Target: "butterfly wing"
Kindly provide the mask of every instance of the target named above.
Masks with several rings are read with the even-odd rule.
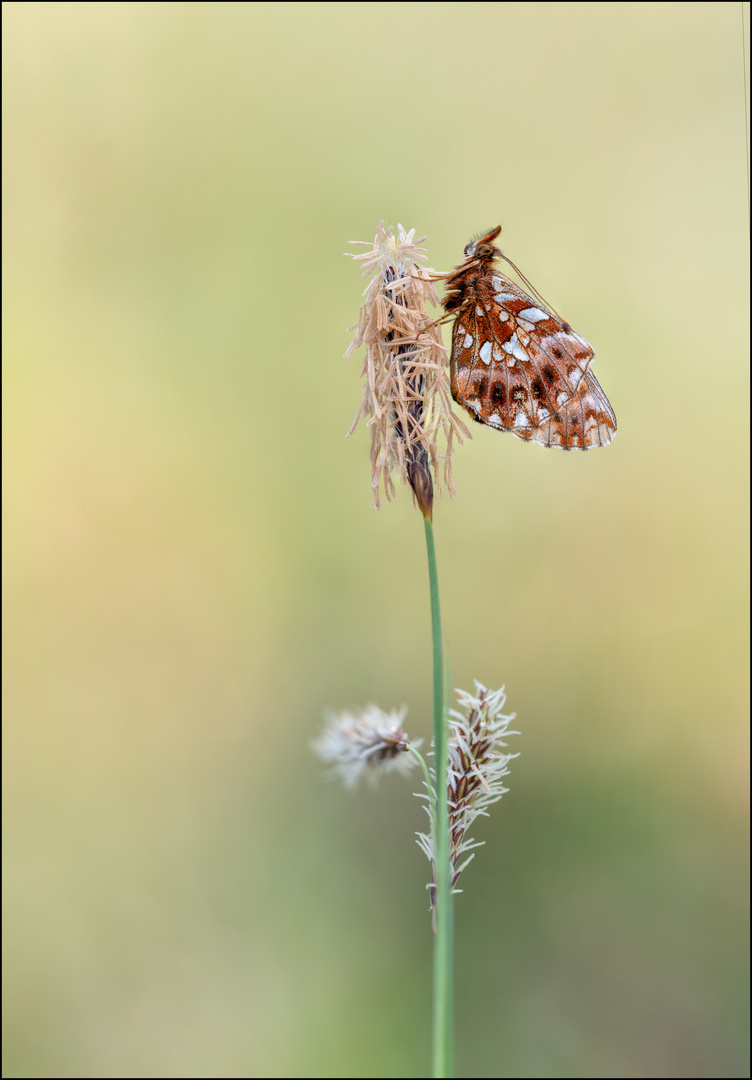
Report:
[[[553,416],[534,428],[514,429],[514,434],[524,440],[537,442],[547,447],[558,447],[566,450],[575,449],[586,450],[593,447],[606,445],[612,441],[617,429],[616,417],[609,401],[593,373],[589,369],[584,376],[574,396]]]
[[[473,283],[472,298],[459,313],[454,325],[451,358],[452,395],[478,420],[492,427],[520,432],[538,428],[573,399],[594,355],[591,347],[567,325],[506,278],[496,272],[483,276]]]

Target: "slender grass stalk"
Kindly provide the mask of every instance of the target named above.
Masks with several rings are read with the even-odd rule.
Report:
[[[417,843],[432,865],[429,892],[434,934],[432,1076],[440,1079],[454,1076],[454,929],[453,894],[459,877],[480,844],[467,835],[468,826],[505,792],[501,782],[512,756],[501,752],[511,717],[500,714],[505,701],[504,688],[492,692],[475,679],[475,693],[457,690],[459,710],[449,708],[450,692],[442,640],[438,576],[432,518],[434,488],[441,456],[444,487],[454,494],[450,461],[454,439],[470,436],[465,426],[451,411],[451,395],[439,323],[427,318],[424,303],[438,304],[431,273],[417,264],[426,256],[414,239],[414,231],[394,230],[381,221],[372,245],[355,258],[363,262],[363,276],[370,276],[354,339],[346,354],[365,343],[366,355],[361,374],[365,381],[364,397],[349,434],[363,416],[371,430],[371,477],[374,507],[379,508],[381,488],[390,500],[395,491],[393,473],[411,488],[414,500],[424,519],[429,576],[433,661],[433,732],[434,764],[431,768],[402,727],[407,708],[387,713],[372,703],[359,712],[332,716],[313,749],[350,788],[364,776],[374,781],[381,770],[405,772],[418,761],[424,774],[428,814],[430,833],[417,832]],[[439,454],[438,436],[446,440],[445,453]]]
[[[436,788],[436,908],[433,983],[433,1077],[438,1078],[453,1077],[454,1038],[453,1021],[453,987],[454,927],[449,845],[449,809],[447,799],[448,739],[448,719],[445,701],[444,664],[437,565],[432,524],[426,516],[424,520],[428,561],[433,652],[433,718]]]

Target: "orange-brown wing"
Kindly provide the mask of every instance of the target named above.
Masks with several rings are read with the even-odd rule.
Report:
[[[593,373],[588,370],[573,397],[561,408],[557,414],[535,428],[520,430],[515,429],[514,434],[527,441],[535,441],[547,447],[559,447],[566,450],[575,449],[586,450],[593,447],[606,445],[612,441],[617,429],[616,417],[609,401]]]
[[[506,278],[494,272],[475,283],[473,298],[460,312],[454,324],[451,358],[452,396],[480,422],[504,430],[523,431],[538,427],[573,398],[593,357],[593,349],[568,326]]]

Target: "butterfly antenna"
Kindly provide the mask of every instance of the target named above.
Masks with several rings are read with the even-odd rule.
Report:
[[[500,255],[515,271],[520,278],[543,305],[558,318],[560,322],[565,322],[553,306],[547,301],[518,268],[505,254]]]

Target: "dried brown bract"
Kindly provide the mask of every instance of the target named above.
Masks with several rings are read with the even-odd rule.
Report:
[[[363,254],[351,256],[363,262],[363,276],[374,275],[365,292],[355,336],[345,356],[364,343],[367,349],[361,373],[365,381],[364,396],[348,435],[352,434],[362,416],[371,429],[372,505],[379,509],[381,485],[388,500],[396,492],[392,475],[395,469],[410,487],[424,517],[432,520],[433,476],[439,476],[439,462],[443,456],[442,478],[451,496],[455,494],[451,468],[453,441],[469,434],[461,420],[453,414],[446,368],[448,360],[438,325],[426,314],[426,303],[436,306],[439,302],[429,269],[417,264],[427,256],[414,237],[414,229],[407,233],[399,224],[397,235],[381,221],[373,242]],[[439,453],[439,436],[447,440],[444,454]]]

